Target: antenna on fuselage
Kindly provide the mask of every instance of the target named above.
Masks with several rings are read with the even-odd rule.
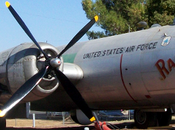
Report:
[[[140,21],[142,22],[137,23],[137,31],[141,30],[145,30],[143,29],[147,27],[147,23],[144,21]]]
[[[175,17],[173,20],[173,25],[175,25]]]

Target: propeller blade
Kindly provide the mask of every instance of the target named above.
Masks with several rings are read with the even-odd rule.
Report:
[[[54,68],[57,77],[65,90],[70,97],[74,102],[84,113],[90,120],[92,122],[96,120],[91,110],[88,106],[83,98],[79,92],[76,88],[66,76],[60,71],[55,68],[55,70]]]
[[[12,96],[4,105],[1,109],[0,112],[0,117],[6,116],[4,115],[17,104],[26,96],[28,95],[28,94],[35,86],[39,84],[43,77],[46,73],[49,67],[48,65],[46,68],[44,68],[36,74],[31,78],[24,83]]]
[[[5,3],[6,6],[10,11],[21,27],[22,27],[25,32],[29,37],[35,44],[44,55],[46,59],[50,59],[49,58],[46,53],[42,50],[40,46],[33,36],[30,31],[27,27],[23,21],[17,13],[13,8],[9,2],[7,0]]]
[[[74,37],[68,44],[60,53],[57,57],[60,58],[60,56],[72,46],[87,32],[92,26],[94,23],[98,21],[98,16],[96,15],[93,19],[82,28]]]

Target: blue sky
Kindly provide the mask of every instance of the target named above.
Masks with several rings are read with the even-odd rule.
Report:
[[[86,18],[86,16],[85,12],[82,8],[81,1],[83,0],[9,0],[9,1],[13,7],[24,21],[36,39],[37,41],[46,42],[46,41],[51,44],[55,46],[63,45],[68,43],[73,37],[84,25],[90,21],[90,20]],[[0,51],[4,51],[5,50],[16,46],[20,44],[21,43],[27,42],[31,42],[31,41],[18,24],[5,5],[5,1],[1,0],[0,5],[0,44],[1,46]],[[102,30],[96,25],[95,25],[89,30],[93,30],[95,31]],[[87,41],[88,39],[86,35],[85,35],[78,41]]]

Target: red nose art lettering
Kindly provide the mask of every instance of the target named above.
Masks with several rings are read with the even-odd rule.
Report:
[[[175,64],[172,59],[169,58],[167,61],[167,69],[166,67],[166,63],[163,59],[159,59],[156,63],[155,65],[157,68],[159,72],[163,78],[164,80],[166,78],[175,66]]]
[[[173,69],[175,67],[175,63],[170,59],[166,62],[168,63],[168,67],[169,71],[172,71],[172,67]]]
[[[165,68],[165,63],[164,60],[160,59],[156,63],[155,65],[162,76],[165,79],[166,77],[165,73],[167,74],[169,74],[169,71]],[[166,72],[164,73],[164,72]]]

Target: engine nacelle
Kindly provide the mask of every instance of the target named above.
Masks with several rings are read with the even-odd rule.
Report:
[[[74,110],[70,112],[72,120],[76,123],[83,125],[88,125],[92,123],[89,119],[81,110],[77,109],[75,110]]]
[[[45,66],[45,59],[43,55],[33,43],[25,43],[4,52],[0,53],[0,83],[3,88],[7,89],[11,94],[15,93],[17,89],[22,86],[25,82],[38,72],[39,70]],[[59,85],[59,84],[56,78],[50,74],[47,74],[39,84],[34,88],[30,94],[25,97],[24,101],[32,101],[40,99],[47,96],[56,90]],[[57,49],[49,44],[45,43],[39,43],[41,47],[48,55],[48,56],[55,57],[59,54],[58,53]],[[62,66],[60,66],[60,69],[62,69]]]

